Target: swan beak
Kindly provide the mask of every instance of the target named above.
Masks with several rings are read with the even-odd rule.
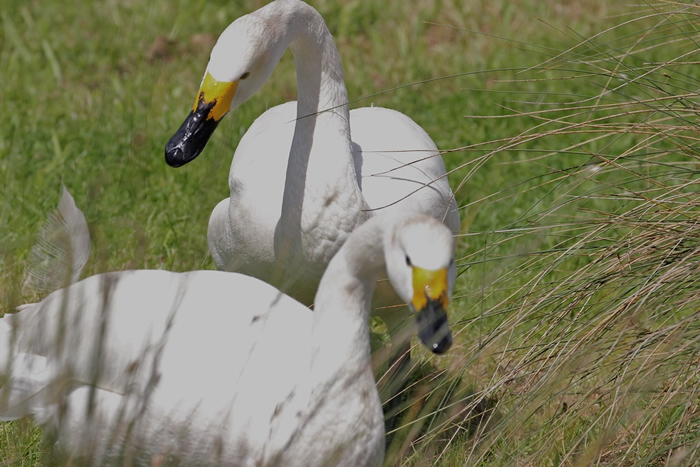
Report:
[[[232,101],[238,86],[238,81],[228,82],[221,82],[216,80],[207,72],[200,87],[197,98],[191,112],[178,130],[168,142],[165,148],[165,156],[167,164],[173,167],[179,167],[196,158],[202,151],[222,118],[230,109]]]
[[[448,269],[428,270],[413,266],[413,287],[414,293],[411,303],[412,307],[417,311],[418,335],[421,340],[433,353],[441,354],[447,351],[453,342],[446,314],[446,309],[449,302],[448,293]]]

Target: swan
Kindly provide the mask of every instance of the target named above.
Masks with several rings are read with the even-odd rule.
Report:
[[[368,317],[376,279],[385,273],[398,294],[414,310],[420,340],[437,355],[446,352],[452,341],[445,311],[453,286],[454,241],[450,230],[432,217],[417,215],[374,216],[354,231],[329,264],[318,287],[314,311],[265,282],[249,276],[221,271],[170,272],[159,270],[120,271],[92,276],[51,294],[38,304],[23,305],[18,313],[3,316],[0,325],[0,421],[30,415],[49,432],[56,431],[58,447],[65,453],[93,465],[119,462],[213,465],[320,465],[359,466],[380,465],[384,452],[384,421],[371,366]]]
[[[243,273],[264,280],[305,304],[311,305],[320,279],[329,262],[353,230],[378,212],[409,212],[429,215],[443,221],[456,235],[460,228],[459,212],[447,180],[444,162],[429,135],[408,116],[393,110],[375,107],[350,110],[339,53],[322,17],[314,8],[299,0],[277,0],[229,24],[214,46],[192,111],[166,145],[166,163],[177,168],[198,157],[224,115],[242,104],[262,86],[288,47],[295,56],[299,100],[273,107],[256,119],[241,140],[235,152],[229,174],[230,196],[216,205],[209,220],[208,236],[209,250],[218,269]],[[399,303],[390,286],[379,285],[375,307]],[[389,309],[380,314],[390,329],[405,318],[405,313],[391,313]]]

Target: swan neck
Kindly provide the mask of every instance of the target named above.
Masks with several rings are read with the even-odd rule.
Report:
[[[370,368],[371,362],[369,319],[372,299],[376,282],[385,270],[383,232],[372,218],[361,226],[342,247],[331,261],[320,283],[315,302],[313,333],[312,373],[326,381],[336,381],[334,374],[343,374],[350,378]]]
[[[305,4],[300,4],[299,13],[294,16],[288,27],[290,41],[289,46],[294,55],[297,78],[298,108],[298,117],[307,117],[321,111],[329,111],[349,121],[348,97],[339,53],[332,36],[327,28],[323,19],[317,11]]]
[[[298,85],[297,118],[288,161],[280,220],[275,233],[275,251],[280,261],[289,265],[284,270],[303,270],[305,265],[315,268],[314,273],[320,278],[323,269],[351,231],[368,217],[355,165],[349,120],[348,98],[339,54],[332,37],[319,13],[304,3],[293,0],[286,0],[285,4],[292,7],[293,13],[287,18],[286,31],[289,47],[294,54]],[[291,283],[296,280],[289,277]]]

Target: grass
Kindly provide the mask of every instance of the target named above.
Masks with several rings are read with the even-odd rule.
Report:
[[[544,97],[538,102],[525,99],[508,104],[510,120],[536,119],[531,128],[483,150],[483,161],[491,162],[505,151],[521,151],[518,163],[542,166],[544,173],[530,180],[520,177],[491,197],[495,204],[513,202],[512,220],[497,231],[469,232],[467,239],[481,239],[484,246],[465,257],[468,278],[477,266],[483,279],[478,312],[465,314],[464,333],[481,334],[464,347],[466,375],[474,388],[463,413],[468,414],[477,402],[493,401],[494,423],[467,439],[453,438],[435,458],[442,461],[502,465],[693,465],[698,457],[697,419],[697,333],[696,236],[697,208],[696,93],[698,78],[689,58],[696,49],[697,33],[690,19],[698,12],[694,6],[659,2],[618,18],[617,25],[555,53],[521,75],[517,84],[583,82],[598,88],[594,92]],[[518,200],[534,194],[537,202],[518,214]]]
[[[367,0],[313,3],[326,19],[340,49],[352,106],[381,105],[410,115],[430,133],[444,154],[462,212],[463,228],[459,249],[460,274],[452,310],[457,346],[440,362],[424,354],[420,376],[433,382],[416,390],[420,403],[409,407],[389,462],[424,465],[691,465],[699,457],[697,292],[698,210],[697,91],[700,77],[695,60],[698,36],[694,20],[700,11],[694,4],[665,2],[614,6],[609,2],[492,2]],[[212,207],[228,194],[226,179],[234,146],[258,114],[295,96],[293,64],[289,53],[258,95],[224,120],[202,157],[178,171],[164,165],[163,146],[189,110],[215,36],[234,18],[261,6],[265,1],[205,2],[78,2],[70,9],[62,3],[9,0],[0,7],[0,194],[0,287],[3,312],[39,297],[22,286],[23,272],[38,229],[58,200],[64,182],[90,221],[95,246],[87,273],[134,268],[182,270],[213,268],[206,246],[206,223]],[[0,425],[0,457],[8,465],[35,465],[43,455],[38,433],[24,422]],[[438,406],[448,406],[457,419],[473,418],[455,428],[433,413]]]

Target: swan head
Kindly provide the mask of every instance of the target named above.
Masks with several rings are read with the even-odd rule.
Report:
[[[451,231],[436,219],[425,216],[413,216],[400,223],[394,233],[385,239],[385,251],[387,274],[396,292],[408,305],[415,314],[418,326],[418,335],[422,342],[434,353],[441,354],[447,351],[452,343],[452,339],[446,313],[455,279],[454,242]]]
[[[178,167],[190,162],[200,154],[223,117],[251,97],[264,83],[269,77],[288,45],[284,23],[279,17],[265,13],[264,8],[251,14],[241,17],[229,25],[220,36],[213,49],[192,110],[178,130],[168,142],[165,149],[166,162],[171,166]]]

